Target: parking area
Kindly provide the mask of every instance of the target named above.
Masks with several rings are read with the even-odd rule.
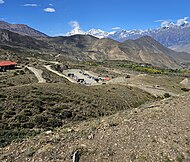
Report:
[[[64,70],[63,73],[67,76],[71,78],[81,84],[88,85],[95,85],[102,84],[104,81],[105,80],[101,78],[96,74],[92,72],[84,71],[83,71],[79,69],[70,69],[68,70]]]

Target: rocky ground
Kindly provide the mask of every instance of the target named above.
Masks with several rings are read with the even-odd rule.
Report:
[[[112,116],[96,119],[89,121],[85,121],[79,124],[75,124],[58,129],[55,131],[49,131],[31,139],[27,139],[20,143],[14,143],[0,150],[0,159],[4,162],[12,161],[17,162],[37,161],[50,162],[70,162],[72,161],[71,157],[75,151],[79,151],[81,156],[80,159],[81,162],[90,162],[94,161],[101,162],[124,162],[122,161],[131,162],[189,162],[190,160],[190,94],[187,93],[180,96],[170,98],[155,102],[149,103],[127,112],[121,112]]]

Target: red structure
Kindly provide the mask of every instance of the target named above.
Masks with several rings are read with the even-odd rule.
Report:
[[[11,69],[15,69],[15,68],[17,64],[16,62],[8,61],[4,61],[0,62],[0,71],[5,71]]]
[[[104,79],[105,81],[109,81],[112,80],[108,77],[105,77]]]

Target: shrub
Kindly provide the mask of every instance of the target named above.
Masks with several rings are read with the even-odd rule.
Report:
[[[164,96],[166,98],[168,98],[172,96],[168,93],[165,93]]]
[[[7,119],[13,117],[16,113],[14,111],[8,110],[4,112],[2,117],[3,119]]]
[[[189,88],[181,88],[181,90],[185,92],[189,92],[190,90]]]
[[[61,119],[65,119],[73,117],[72,116],[72,112],[70,111],[64,111],[62,112],[61,112],[59,116]]]
[[[25,137],[30,136],[34,136],[38,133],[37,132],[26,129],[27,130],[18,129],[16,130],[0,130],[0,148],[3,147],[4,147],[9,144],[14,140],[19,141],[23,139]]]
[[[32,157],[35,153],[36,151],[34,149],[30,148],[28,149],[27,149],[25,153],[27,155],[25,156]]]
[[[25,122],[29,120],[29,117],[25,116],[25,115],[20,114],[16,116],[16,120],[22,123],[23,122]]]
[[[35,124],[37,126],[35,127],[40,127],[44,125],[44,122],[45,124],[48,120],[49,119],[45,116],[40,115],[36,115],[36,117],[35,115],[31,122]]]
[[[24,109],[21,113],[22,115],[27,116],[31,116],[32,114],[31,110],[27,109]]]
[[[31,122],[25,122],[27,123],[22,123],[21,126],[23,128],[27,128],[31,129],[34,128],[35,124]]]
[[[18,72],[22,75],[24,75],[26,73],[22,70],[21,70]]]
[[[47,127],[53,127],[51,128],[60,127],[62,126],[62,121],[58,119],[54,118],[52,118],[48,119],[48,121],[46,123]]]

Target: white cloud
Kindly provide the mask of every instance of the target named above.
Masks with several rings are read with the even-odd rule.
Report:
[[[169,21],[171,20],[166,20],[162,22],[161,23],[161,27],[171,27],[169,26],[174,25],[173,22]]]
[[[25,4],[22,6],[27,7],[36,7],[40,5],[35,4]]]
[[[0,4],[6,3],[4,1],[4,0],[0,0]]]
[[[185,17],[174,21],[170,20],[157,20],[153,22],[157,22],[161,23],[161,27],[166,27],[179,26],[184,27],[182,26],[187,26],[188,25],[189,27],[190,23],[188,20],[188,17]]]
[[[72,21],[68,23],[70,24],[68,25],[72,25],[70,26],[76,29],[80,29],[80,26],[78,22],[76,21]]]
[[[44,11],[47,12],[52,13],[57,11],[53,8],[45,8]]]
[[[153,22],[160,23],[164,21],[165,20],[156,20]]]
[[[122,28],[118,27],[113,27],[112,30],[120,30]]]
[[[184,25],[188,24],[188,17],[185,17],[181,19],[178,19],[176,25],[180,26],[184,26]]]
[[[1,21],[4,21],[8,18],[0,18]]]
[[[54,5],[50,3],[49,6],[53,6]]]
[[[73,35],[80,34],[84,34],[86,33],[82,30],[81,29],[79,23],[76,21],[72,21],[68,23],[70,24],[68,25],[71,25],[72,29],[73,30],[65,35]]]

